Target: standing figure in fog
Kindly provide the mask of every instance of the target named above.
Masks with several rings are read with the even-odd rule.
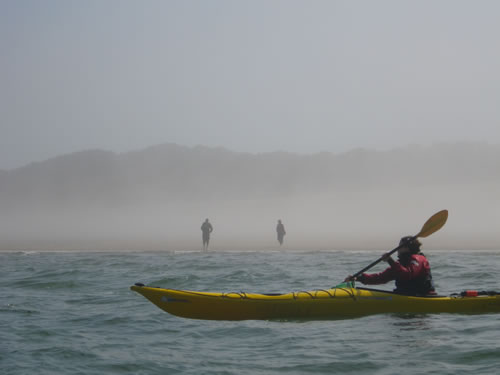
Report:
[[[284,234],[285,236],[286,232],[283,224],[282,224],[281,220],[278,220],[278,223],[276,229],[278,242],[280,243],[280,247],[283,244]]]
[[[209,241],[210,239],[210,235],[213,230],[213,228],[208,218],[202,223],[201,228],[202,232],[203,250],[206,251],[208,250]]]

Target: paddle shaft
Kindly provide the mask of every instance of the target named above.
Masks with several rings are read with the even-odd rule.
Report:
[[[355,274],[354,273],[353,278],[359,277],[363,273],[377,264],[381,261],[382,261],[383,257],[380,257],[380,258],[370,264]],[[388,255],[390,255],[392,254],[403,247],[406,246],[407,242],[406,242],[405,242],[389,252]],[[417,237],[418,236],[414,236],[408,242],[410,242],[416,239]]]

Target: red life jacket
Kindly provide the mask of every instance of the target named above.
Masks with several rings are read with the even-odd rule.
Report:
[[[435,290],[433,284],[430,266],[426,257],[421,254],[412,254],[409,258],[392,263],[391,266],[382,272],[373,274],[363,274],[359,281],[365,284],[383,284],[395,279],[396,285],[395,292],[407,295],[422,295],[435,294]]]

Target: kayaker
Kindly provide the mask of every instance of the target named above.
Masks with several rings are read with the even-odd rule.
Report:
[[[208,250],[209,241],[210,239],[210,235],[213,230],[212,224],[210,223],[208,217],[202,224],[201,228],[202,232],[203,249],[204,251]]]
[[[276,229],[277,233],[277,237],[278,241],[280,243],[280,247],[283,243],[284,236],[286,233],[286,232],[281,220],[278,220],[278,223]]]
[[[427,259],[420,250],[421,243],[417,239],[407,235],[400,240],[400,245],[404,245],[398,251],[398,261],[394,261],[389,253],[385,253],[381,259],[385,261],[391,266],[379,273],[371,274],[364,273],[355,280],[367,285],[383,284],[395,279],[396,287],[394,292],[407,295],[436,295],[431,273],[430,265]],[[354,281],[351,275],[344,280],[347,281]]]

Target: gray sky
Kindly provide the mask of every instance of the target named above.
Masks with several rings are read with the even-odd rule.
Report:
[[[9,169],[64,153],[93,148],[100,148],[120,152],[168,142],[190,145],[223,146],[236,151],[263,152],[281,150],[305,153],[324,151],[341,152],[360,147],[383,149],[412,143],[426,144],[472,140],[500,143],[500,21],[500,1],[289,1],[144,1],[0,0],[0,168]]]

